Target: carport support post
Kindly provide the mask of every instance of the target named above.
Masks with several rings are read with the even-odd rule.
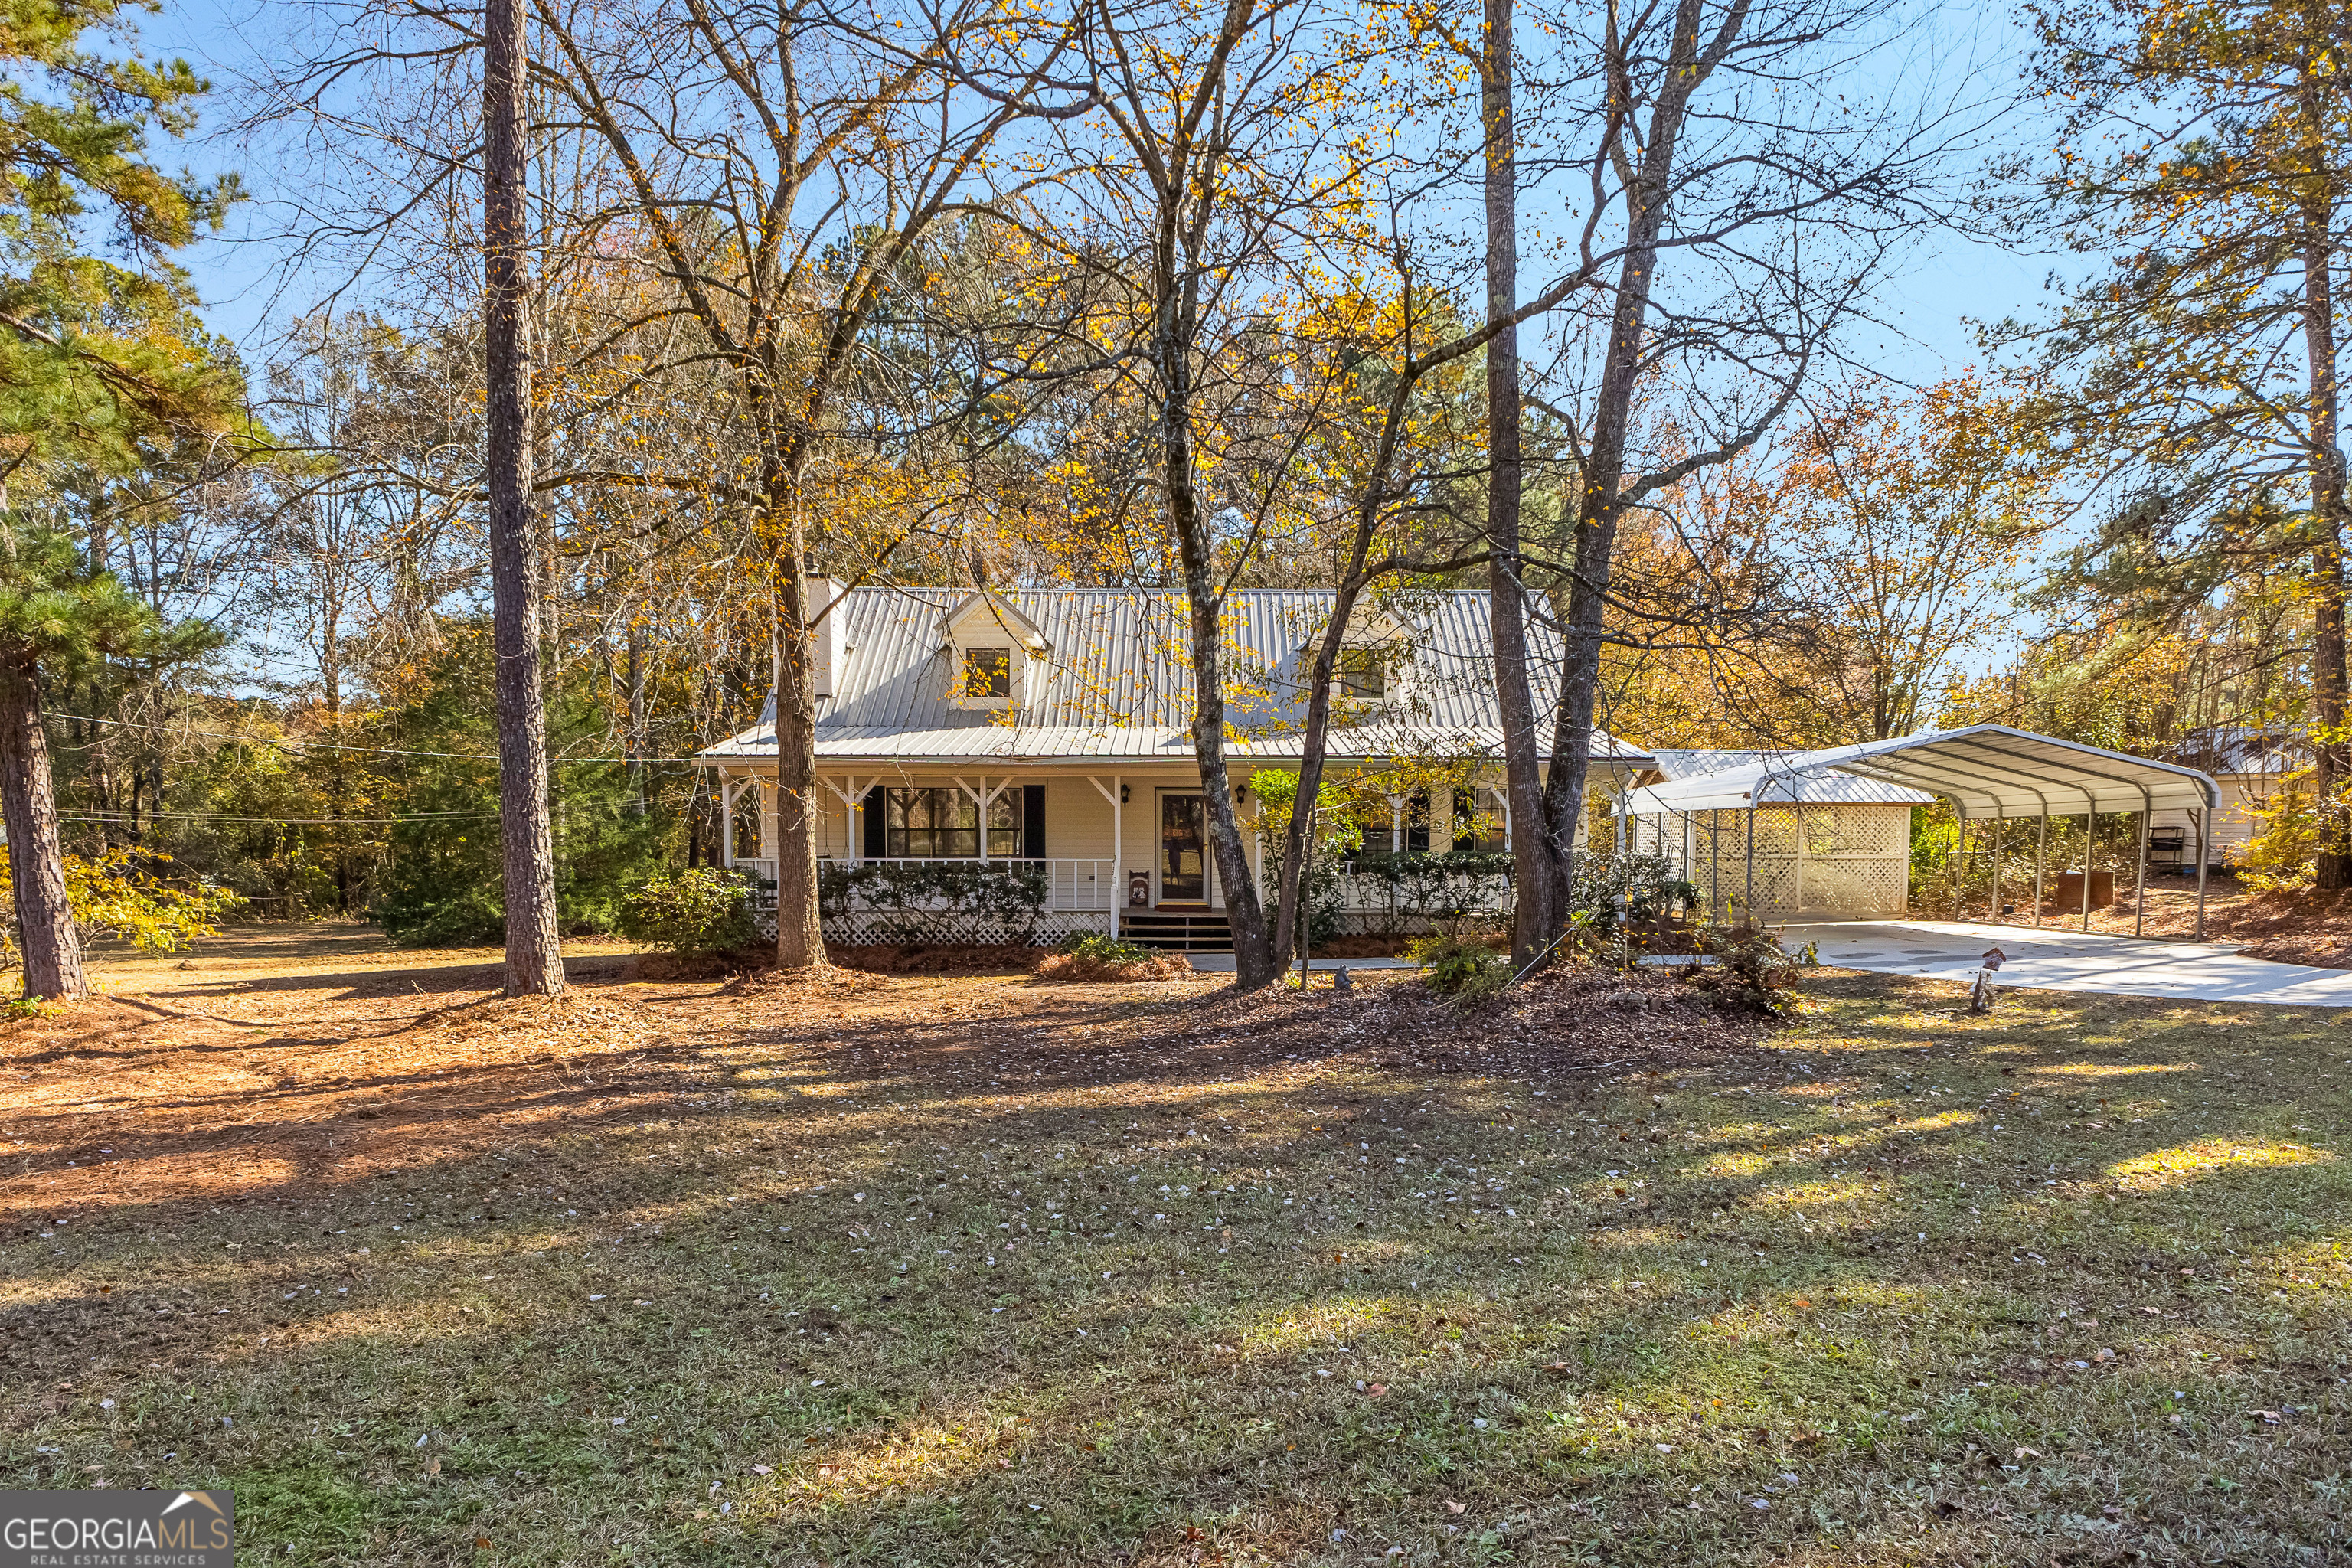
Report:
[[[2086,838],[2083,865],[2081,912],[2081,929],[2087,933],[2091,903],[2091,884],[2095,835],[2095,811],[2086,811]]]
[[[2143,787],[2144,807],[2140,816],[2138,844],[2138,856],[2135,878],[2135,893],[2136,906],[2135,936],[2143,936],[2146,907],[2146,890],[2145,882],[2148,861],[2149,808],[2146,799],[2147,792]]]
[[[2049,818],[2045,800],[2044,808],[2041,816],[2037,841],[2033,925],[2038,930],[2042,923],[2042,910],[2044,893],[2044,871]]]
[[[1750,930],[1756,929],[1756,915],[1754,893],[1756,806],[1752,801],[1746,812],[1747,826],[1746,841],[1746,888],[1744,918]]]
[[[1710,881],[1709,885],[1710,916],[1713,924],[1726,924],[1720,893],[1720,810],[1709,812]]]
[[[1962,879],[1964,873],[1966,834],[1965,809],[1956,798],[1953,803],[1956,820],[1956,840],[1953,884],[1954,893],[1953,918],[1957,922],[1962,915]]]
[[[2207,853],[2205,837],[2206,812],[2200,809],[2196,815],[2198,858],[2198,901],[2195,930],[2195,940],[2201,942],[2203,938],[2205,916],[2207,868]]]
[[[2005,818],[1998,807],[1994,828],[1992,853],[1990,921],[1996,923],[2000,921],[2002,912],[2000,901],[2002,833]]]

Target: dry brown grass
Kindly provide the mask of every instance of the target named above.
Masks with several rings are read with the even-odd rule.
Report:
[[[1825,974],[1780,1032],[1715,1016],[1662,977],[1559,976],[1467,1017],[1401,979],[1366,974],[1353,994],[833,973],[801,981],[631,983],[625,953],[584,954],[580,992],[562,1004],[495,1002],[490,954],[408,955],[349,942],[338,952],[110,967],[110,1000],[0,1034],[0,1485],[233,1485],[248,1555],[295,1563],[2326,1563],[2345,1552],[2352,1177],[2341,1157],[2352,1029],[2332,1014],[2013,993],[1990,1018],[1962,1014],[1954,986]]]

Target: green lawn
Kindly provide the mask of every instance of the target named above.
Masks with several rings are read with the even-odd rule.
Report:
[[[0,1240],[0,1485],[232,1486],[247,1562],[402,1563],[2335,1563],[2347,1548],[2347,1095],[2352,1016],[2011,992],[1990,1018],[1960,1014],[1958,987],[1879,977],[1822,976],[1787,1026],[1742,1036],[1673,1005],[1609,1011],[1602,984],[1560,984],[1501,1015],[1454,1016],[1399,985],[1235,1004],[1202,984],[1060,994],[1008,981],[877,981],[842,1004],[672,986],[692,1003],[656,1018],[699,1077],[625,1122],[483,1137],[436,1163],[232,1205],[130,1203]]]

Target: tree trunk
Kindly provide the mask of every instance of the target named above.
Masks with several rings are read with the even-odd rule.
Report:
[[[0,662],[0,824],[5,829],[15,907],[21,942],[26,996],[52,1001],[79,999],[88,994],[78,933],[67,899],[57,813],[37,674],[28,663]]]
[[[1224,750],[1224,705],[1222,694],[1222,648],[1221,605],[1205,582],[1195,584],[1188,548],[1189,652],[1196,689],[1192,734],[1211,827],[1211,841],[1235,952],[1237,989],[1252,992],[1272,983],[1281,973],[1273,958],[1270,933],[1242,839]]]
[[[646,754],[649,722],[642,629],[634,618],[627,633],[625,647],[625,696],[627,718],[626,753],[627,791],[625,809],[631,821],[643,821],[649,814]]]
[[[2338,346],[2332,295],[2335,215],[2326,192],[2309,197],[2302,213],[2304,278],[2303,320],[2310,388],[2313,514],[2319,533],[2309,563],[2314,626],[2311,686],[2317,729],[2314,771],[2326,826],[2316,862],[2316,887],[2326,891],[2352,887],[2352,821],[2340,796],[2352,772],[2352,736],[2347,736],[2347,599],[2345,556],[2347,498],[2344,454],[2340,447],[2340,392],[2337,374]],[[2306,82],[2303,103],[2315,137],[2321,135],[2315,89]]]
[[[1559,872],[1542,827],[1542,779],[1527,643],[1520,554],[1523,480],[1521,380],[1516,326],[1504,327],[1489,341],[1486,353],[1488,443],[1487,528],[1489,544],[1490,636],[1507,782],[1515,887],[1514,968],[1523,971],[1542,952],[1555,926]],[[1486,0],[1484,47],[1481,64],[1485,165],[1486,321],[1508,319],[1517,306],[1514,0]]]
[[[550,827],[545,727],[539,656],[541,563],[530,500],[533,455],[527,281],[525,274],[526,9],[520,0],[487,0],[485,14],[484,191],[487,469],[499,756],[508,995],[558,995],[563,985]]]
[[[817,839],[822,818],[815,766],[814,680],[809,665],[814,641],[809,621],[809,590],[805,538],[800,518],[798,476],[769,487],[772,497],[789,493],[790,530],[774,594],[776,737],[778,744],[776,823],[777,963],[787,971],[821,967],[827,963],[819,900]]]
[[[1606,611],[1632,405],[1638,388],[1639,347],[1646,311],[1654,247],[1637,243],[1629,257],[1620,283],[1582,483],[1573,551],[1574,571],[1566,608],[1565,665],[1551,742],[1552,764],[1544,793],[1543,828],[1553,860],[1555,905],[1545,940],[1555,940],[1563,931],[1569,907],[1576,832],[1585,808],[1591,744],[1596,720]]]
[[[1547,942],[1560,936],[1569,914],[1575,836],[1585,807],[1607,607],[1633,406],[1642,381],[1642,344],[1682,121],[1690,98],[1706,73],[1697,55],[1698,0],[1679,0],[1675,33],[1639,168],[1628,185],[1625,247],[1580,482],[1566,620],[1565,669],[1554,717],[1550,771],[1545,785],[1543,819],[1558,874]]]
[[[1160,322],[1154,331],[1161,377],[1160,453],[1170,527],[1178,545],[1187,599],[1188,654],[1196,689],[1191,731],[1211,829],[1211,842],[1234,948],[1237,988],[1257,990],[1277,978],[1265,915],[1240,834],[1224,751],[1224,706],[1222,690],[1222,604],[1200,499],[1192,443],[1190,365],[1185,336],[1176,324],[1181,304],[1172,267],[1172,237],[1163,232]]]

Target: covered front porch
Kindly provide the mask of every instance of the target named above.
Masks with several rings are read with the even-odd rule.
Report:
[[[907,767],[819,770],[819,897],[827,942],[848,945],[1011,942],[1048,947],[1086,931],[1173,947],[1211,950],[1229,944],[1224,889],[1211,848],[1209,812],[1195,770],[1184,765],[1115,771],[1065,767],[1010,770]],[[1417,880],[1400,868],[1431,847],[1425,805],[1402,793],[1391,798],[1389,824],[1367,823],[1365,855],[1318,879],[1316,903],[1348,930],[1376,930],[1409,918]],[[725,819],[721,862],[750,879],[761,930],[772,934],[776,891],[774,773],[736,762],[719,770]],[[1442,893],[1455,903],[1500,911],[1509,907],[1507,860],[1496,861],[1507,826],[1485,845],[1482,877],[1450,876]],[[1266,854],[1257,833],[1258,800],[1245,784],[1234,790],[1252,872],[1264,892]],[[1497,785],[1478,784],[1478,809],[1507,825],[1507,805]]]

